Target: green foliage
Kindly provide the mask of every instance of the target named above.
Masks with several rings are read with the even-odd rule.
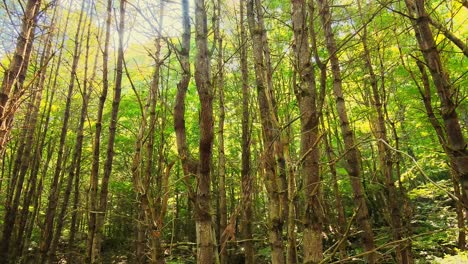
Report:
[[[468,253],[466,252],[458,251],[456,255],[445,255],[444,257],[440,258],[439,257],[435,258],[434,263],[441,264],[453,264],[468,263]]]
[[[456,217],[454,210],[454,202],[447,198],[446,191],[450,191],[451,187],[451,182],[447,180],[442,180],[437,182],[441,189],[430,183],[421,185],[409,192],[408,195],[412,202],[414,211],[411,221],[413,228],[413,232],[416,237],[413,241],[413,246],[414,252],[417,258],[426,259],[433,259],[435,256],[440,257],[445,253],[454,253],[455,243],[457,238]]]

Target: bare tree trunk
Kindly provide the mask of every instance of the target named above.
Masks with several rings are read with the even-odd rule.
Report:
[[[43,178],[47,171],[52,155],[55,143],[46,142],[47,133],[49,132],[50,116],[58,77],[59,70],[61,63],[62,51],[60,51],[55,68],[53,66],[50,72],[54,72],[53,78],[50,78],[46,86],[46,100],[40,123],[38,127],[38,133],[36,143],[33,150],[33,159],[31,166],[29,179],[31,182],[23,203],[23,208],[29,211],[29,208],[32,203],[34,210],[29,218],[24,214],[20,220],[20,227],[18,235],[18,239],[22,239],[21,245],[18,248],[18,255],[23,255],[29,244],[33,228],[36,221],[36,217],[39,210],[39,202],[41,198]],[[42,156],[45,149],[48,155],[44,162],[44,169],[39,179],[37,179],[41,169]],[[63,43],[65,37],[62,37],[62,45]],[[68,17],[67,15],[66,21],[68,21]],[[43,76],[44,79],[47,76]]]
[[[410,15],[415,19],[412,19],[413,26],[418,44],[431,75],[439,97],[441,105],[441,114],[443,121],[447,138],[449,157],[454,170],[456,171],[460,178],[464,195],[464,201],[468,201],[468,155],[467,144],[462,131],[456,109],[457,105],[456,99],[458,95],[457,89],[453,86],[448,74],[445,69],[441,61],[440,55],[434,40],[433,34],[429,26],[430,20],[424,6],[425,0],[418,0],[412,1],[406,0],[406,5]]]
[[[103,71],[102,90],[100,95],[95,127],[96,129],[94,136],[90,179],[89,202],[88,237],[87,244],[86,263],[92,264],[95,260],[96,256],[92,252],[94,242],[96,238],[95,237],[96,222],[98,213],[98,192],[100,157],[102,126],[103,112],[106,99],[107,101],[108,86],[109,88],[108,73],[109,47],[110,37],[110,30],[112,15],[112,0],[108,0],[106,9],[107,19],[106,17],[105,37],[103,51]]]
[[[11,129],[13,120],[17,107],[17,103],[24,90],[23,83],[26,77],[26,73],[28,66],[35,34],[38,13],[41,6],[41,0],[28,0],[26,5],[25,12],[22,21],[21,30],[17,40],[15,53],[9,67],[5,72],[0,92],[0,154],[4,150],[9,138],[9,134]],[[3,244],[0,251],[0,257],[3,257],[3,254],[8,254],[8,248]]]
[[[15,163],[15,169],[13,171],[11,185],[13,189],[9,189],[7,196],[6,209],[2,239],[2,251],[5,245],[8,249],[11,243],[11,236],[14,229],[15,222],[18,222],[17,236],[14,244],[14,248],[5,250],[6,257],[0,253],[0,256],[8,261],[9,257],[13,262],[17,256],[21,254],[24,241],[23,235],[27,219],[29,216],[29,207],[30,199],[28,189],[35,187],[36,179],[31,173],[26,186],[24,186],[24,182],[27,172],[31,170],[31,164],[36,161],[37,157],[33,155],[33,152],[26,149],[34,144],[36,126],[39,114],[39,107],[41,103],[44,83],[47,70],[46,67],[52,57],[51,50],[53,34],[51,33],[44,36],[44,46],[39,64],[40,66],[38,73],[36,73],[38,77],[32,90],[32,94],[27,111],[31,114],[26,116],[23,132],[20,134],[24,135],[20,144]],[[16,220],[20,202],[20,196],[24,192],[23,202],[21,213],[18,221]],[[50,27],[54,28],[55,10]],[[8,250],[12,253],[8,257]]]
[[[97,64],[99,53],[97,50],[95,56],[92,76],[90,80],[88,80],[88,69],[90,46],[90,36],[91,24],[93,19],[92,12],[87,26],[85,58],[84,73],[83,88],[80,92],[82,96],[82,100],[80,116],[78,127],[76,133],[75,145],[71,159],[71,163],[68,169],[68,176],[64,193],[63,201],[55,228],[55,233],[50,248],[50,253],[53,257],[57,248],[59,240],[61,236],[63,226],[65,219],[72,190],[74,184],[79,184],[79,179],[81,168],[81,163],[84,135],[84,126],[86,121],[88,110],[88,105],[92,90],[92,86],[97,72]],[[70,237],[74,237],[73,228],[70,228]],[[71,213],[76,217],[76,211],[72,211]],[[52,260],[51,256],[48,260]],[[73,243],[73,240],[69,240]]]
[[[210,68],[207,41],[207,19],[204,0],[197,0],[195,10],[196,40],[197,52],[195,68],[195,80],[201,105],[200,120],[199,119],[200,130],[199,155],[199,161],[193,159],[190,155],[187,144],[184,115],[185,115],[185,98],[190,78],[189,49],[190,51],[190,24],[188,0],[182,0],[183,12],[183,25],[182,46],[179,55],[179,61],[183,70],[182,78],[178,84],[178,89],[176,97],[176,104],[174,108],[174,124],[175,128],[178,152],[182,164],[184,175],[184,181],[188,190],[188,196],[194,207],[194,216],[196,225],[197,253],[197,263],[215,263],[215,236],[211,221],[210,196],[210,171],[212,154],[213,132],[213,91],[210,79]],[[197,185],[196,194],[193,189],[189,178],[192,175],[197,175]]]
[[[275,155],[278,151],[279,129],[273,107],[271,88],[268,77],[272,77],[269,73],[269,68],[265,60],[264,53],[264,46],[266,41],[265,30],[263,23],[263,16],[261,3],[257,0],[247,0],[247,15],[249,28],[253,43],[253,50],[254,64],[256,75],[257,97],[260,112],[264,142],[264,147],[262,155],[262,169],[265,170],[265,184],[269,200],[268,204],[269,210],[269,228],[268,226],[269,241],[272,252],[271,256],[273,264],[281,264],[285,262],[284,249],[282,235],[284,220],[284,212],[282,206],[281,182],[279,177]]]
[[[26,144],[26,146],[32,146],[39,143],[40,139],[40,133],[35,133],[41,105],[45,82],[47,74],[46,66],[51,58],[52,48],[52,39],[54,36],[53,32],[55,25],[56,16],[55,14],[56,10],[55,8],[51,24],[52,31],[47,36],[44,46],[44,50],[42,55],[40,64],[42,69],[39,75],[38,81],[35,87],[34,95],[35,105],[29,110],[30,116],[30,120],[28,125],[30,130]],[[21,255],[23,245],[25,241],[23,236],[26,227],[26,223],[30,213],[29,207],[31,202],[32,195],[31,190],[36,189],[37,173],[34,173],[35,167],[40,161],[40,157],[38,156],[32,150],[27,153],[27,159],[23,161],[25,165],[23,169],[25,174],[28,168],[30,172],[28,182],[23,200],[22,208],[22,213],[19,222],[17,237],[15,256]],[[9,227],[13,230],[12,226]]]
[[[295,42],[294,50],[295,52],[295,69],[299,77],[299,84],[294,84],[294,91],[299,104],[301,124],[301,157],[299,161],[299,169],[303,179],[306,203],[303,222],[304,226],[304,263],[319,263],[323,257],[322,232],[322,224],[323,214],[321,206],[319,164],[319,118],[317,108],[318,98],[316,90],[314,69],[311,63],[311,52],[309,46],[309,37],[307,27],[307,3],[303,0],[292,0],[292,20]]]
[[[252,203],[252,189],[253,185],[252,181],[251,162],[251,150],[250,152],[251,135],[249,109],[250,104],[249,101],[250,93],[249,88],[246,39],[246,34],[244,16],[245,0],[240,0],[240,55],[242,86],[242,100],[243,104],[242,109],[242,167],[241,171],[242,195],[242,222],[241,220],[242,235],[245,242],[243,243],[245,259],[246,264],[255,264],[255,255],[252,231],[252,220],[253,216]]]
[[[297,216],[296,207],[297,198],[296,177],[294,167],[291,163],[292,163],[289,151],[289,144],[286,144],[284,149],[285,159],[286,163],[289,164],[288,181],[288,206],[287,229],[287,242],[286,263],[291,264],[299,263],[298,262],[297,237],[296,220]],[[286,142],[290,142],[289,135]]]
[[[70,118],[72,93],[73,94],[75,84],[76,72],[78,65],[83,33],[80,29],[81,27],[85,6],[83,1],[74,41],[74,47],[72,65],[69,84],[66,99],[62,125],[55,169],[53,179],[50,188],[50,193],[48,199],[48,203],[44,223],[44,229],[42,230],[40,248],[40,263],[45,263],[50,257],[50,246],[52,241],[53,235],[54,219],[60,194],[59,181],[60,176],[62,173],[62,167],[64,160],[64,156],[65,142],[68,129],[68,125]]]
[[[199,153],[198,176],[195,205],[195,215],[197,238],[197,262],[205,264],[214,263],[214,253],[215,247],[213,229],[211,221],[210,196],[210,171],[212,155],[212,148],[214,135],[213,130],[213,89],[210,78],[210,67],[207,40],[208,33],[205,0],[195,0],[195,28],[197,52],[195,62],[195,81],[201,105],[200,114],[200,132]]]
[[[354,199],[357,210],[357,221],[359,226],[363,232],[361,238],[366,251],[372,252],[375,247],[374,242],[374,238],[365,197],[360,166],[360,156],[359,151],[356,146],[355,138],[353,132],[350,127],[345,101],[342,89],[342,80],[340,67],[337,53],[338,51],[332,30],[331,23],[331,16],[329,8],[328,0],[317,0],[319,8],[319,12],[326,40],[326,44],[331,65],[333,80],[333,92],[335,97],[337,110],[340,122],[345,148],[345,157],[347,165],[347,171],[350,178],[351,184],[354,194]],[[371,253],[367,255],[367,263],[375,263],[376,259],[375,253]]]
[[[121,91],[123,72],[123,68],[124,54],[123,50],[125,26],[125,10],[126,0],[120,0],[120,12],[118,30],[119,37],[118,40],[118,51],[115,82],[114,91],[112,104],[111,117],[109,128],[109,133],[106,154],[106,159],[104,163],[104,168],[99,197],[99,204],[94,226],[92,243],[87,246],[91,246],[90,253],[90,263],[100,263],[100,254],[102,239],[103,229],[107,207],[108,191],[109,181],[111,174],[114,155],[114,145],[117,127],[118,115],[121,97]]]
[[[371,91],[369,91],[376,115],[371,120],[371,128],[377,140],[378,152],[381,173],[384,178],[386,192],[390,216],[390,223],[392,230],[394,241],[400,241],[404,236],[402,222],[402,217],[400,209],[401,199],[398,194],[395,184],[393,169],[393,158],[390,148],[387,146],[388,140],[385,115],[384,116],[385,92],[385,86],[383,74],[381,77],[379,89],[379,81],[374,71],[370,52],[367,41],[367,26],[364,25],[361,38],[364,54],[364,62],[368,72]],[[412,253],[407,250],[410,248],[406,243],[399,243],[396,248],[396,256],[399,263],[410,263]],[[358,5],[359,12],[362,12],[359,0]]]
[[[213,85],[218,92],[219,107],[218,134],[218,174],[219,184],[218,188],[219,200],[219,232],[220,264],[226,264],[228,260],[227,249],[228,248],[227,237],[223,235],[227,225],[227,211],[226,188],[226,164],[224,140],[225,105],[224,92],[224,85],[223,38],[222,33],[220,28],[221,24],[221,0],[213,1],[214,6],[213,19],[215,21],[214,30],[214,41],[217,49],[216,70],[213,75]]]
[[[334,155],[333,150],[331,144],[332,140],[331,137],[330,132],[327,132],[324,139],[325,143],[325,150],[330,171],[332,180],[332,184],[333,194],[335,199],[335,203],[337,218],[338,229],[339,235],[336,240],[342,239],[345,235],[347,224],[345,214],[345,210],[343,205],[341,191],[340,193],[338,182],[338,176],[336,168],[336,155]],[[347,254],[346,251],[346,244],[343,242],[339,249],[341,258],[345,258]],[[327,122],[328,128],[331,125]],[[325,127],[324,123],[321,127]]]
[[[27,111],[33,113],[32,115],[28,115],[23,122],[22,129],[18,138],[18,145],[14,162],[13,170],[11,171],[8,191],[5,203],[5,211],[3,227],[3,238],[2,243],[7,244],[9,249],[14,253],[18,249],[18,245],[14,244],[11,240],[16,239],[12,237],[15,229],[16,219],[20,218],[20,206],[21,196],[25,188],[24,184],[29,166],[31,154],[27,147],[31,145],[33,141],[37,117],[34,113],[35,107],[37,103],[36,99],[39,93],[35,92],[31,97],[28,103]],[[6,260],[15,261],[15,254],[9,254]]]

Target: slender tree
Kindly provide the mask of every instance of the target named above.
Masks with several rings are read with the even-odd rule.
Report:
[[[5,71],[0,92],[0,153],[4,150],[5,146],[8,141],[9,136],[12,125],[14,115],[18,107],[17,103],[24,91],[23,84],[25,80],[35,36],[35,31],[37,22],[37,18],[41,7],[41,0],[28,0],[26,6],[22,21],[21,29],[17,41],[13,59],[10,63],[9,68]],[[7,247],[3,245],[1,252],[8,252]]]
[[[411,22],[415,33],[416,40],[424,58],[425,63],[428,68],[441,103],[441,114],[447,137],[448,149],[450,153],[449,157],[461,181],[465,201],[468,201],[468,153],[466,140],[464,137],[457,112],[457,103],[456,99],[458,94],[457,88],[453,85],[448,73],[442,63],[439,52],[436,45],[430,25],[430,19],[425,7],[425,1],[421,0],[410,1],[406,0],[405,2],[411,18]]]
[[[121,97],[123,70],[124,53],[123,48],[124,44],[126,0],[121,0],[119,8],[118,43],[115,84],[113,97],[108,139],[106,151],[106,158],[104,163],[103,174],[101,181],[97,212],[95,216],[95,223],[92,230],[90,230],[92,238],[88,245],[89,263],[95,263],[99,262],[103,231],[104,222],[107,209],[108,196],[109,180],[111,175],[114,156],[114,146],[116,134],[119,109]]]
[[[240,8],[240,56],[242,87],[242,154],[241,169],[242,203],[242,222],[241,220],[242,235],[245,242],[243,243],[245,250],[245,264],[251,264],[255,263],[255,256],[254,245],[252,241],[252,223],[251,219],[253,218],[252,201],[253,175],[251,171],[251,152],[250,148],[251,142],[250,113],[249,102],[250,95],[248,66],[247,59],[247,38],[246,34],[244,13],[245,5],[245,0],[240,0]]]
[[[308,16],[307,11],[308,10],[306,2],[302,0],[292,0],[292,18],[294,34],[295,69],[299,77],[298,84],[294,84],[294,91],[299,105],[301,124],[301,157],[299,161],[300,172],[305,186],[306,207],[303,221],[304,227],[304,263],[317,263],[321,261],[323,248],[322,243],[322,223],[323,215],[321,207],[319,153],[319,143],[320,139],[319,130],[319,122],[320,118],[317,108],[321,108],[320,101],[315,83],[315,74],[311,60],[312,56],[309,46],[309,33],[307,29]]]
[[[269,241],[272,252],[272,264],[280,264],[285,262],[284,251],[284,247],[282,239],[282,235],[284,220],[284,212],[282,207],[284,194],[278,171],[275,153],[277,157],[281,152],[279,144],[280,139],[279,132],[279,127],[274,110],[272,98],[271,65],[269,63],[269,58],[264,52],[267,48],[266,30],[263,21],[263,8],[260,0],[247,0],[247,16],[249,29],[252,40],[254,65],[256,79],[257,96],[262,126],[262,134],[264,142],[264,149],[262,155],[262,168],[265,172],[265,184],[269,200],[268,206],[269,210],[269,221],[268,225]]]
[[[190,78],[190,65],[189,61],[190,41],[190,28],[189,9],[188,0],[182,1],[183,13],[183,23],[182,46],[179,55],[179,61],[183,71],[181,79],[178,84],[178,88],[174,110],[174,125],[176,133],[177,146],[183,169],[184,175],[184,180],[189,193],[189,198],[193,204],[196,228],[197,250],[197,263],[214,263],[215,259],[215,239],[214,230],[211,223],[210,194],[210,180],[213,138],[213,89],[210,78],[210,69],[207,39],[207,20],[205,4],[203,0],[197,0],[195,3],[195,9],[196,41],[197,51],[195,67],[195,81],[201,105],[200,118],[199,122],[200,126],[199,159],[197,160],[191,156],[187,145],[185,123],[184,117],[185,113],[185,98]],[[189,177],[193,175],[197,175],[197,184],[196,191],[192,189]]]
[[[213,138],[214,138],[213,127],[213,87],[210,78],[210,68],[207,38],[208,34],[206,8],[204,0],[195,0],[195,28],[197,52],[195,62],[195,72],[194,77],[201,106],[200,111],[200,131],[198,176],[195,205],[195,216],[197,235],[197,263],[214,263],[214,235],[211,221],[210,196],[210,180]]]
[[[82,31],[84,34],[86,28],[86,38],[84,70],[84,80],[80,91],[82,99],[78,125],[76,131],[76,135],[74,147],[71,158],[71,163],[67,172],[68,176],[65,187],[62,203],[55,228],[53,239],[50,248],[51,255],[55,254],[62,232],[69,203],[74,184],[79,184],[79,180],[81,169],[81,164],[84,136],[84,128],[88,111],[88,105],[92,90],[92,86],[96,76],[97,68],[97,63],[99,54],[97,51],[95,56],[92,76],[88,79],[89,56],[90,50],[90,35],[91,25],[93,18],[93,10],[91,8],[90,12],[91,14],[87,25]],[[76,215],[76,211],[71,211],[72,215]],[[92,3],[88,8],[92,7]]]
[[[66,98],[65,107],[63,115],[63,121],[61,129],[59,144],[59,148],[57,152],[57,156],[56,165],[50,190],[44,223],[44,227],[41,234],[42,240],[41,238],[40,248],[41,256],[40,263],[44,263],[50,259],[50,248],[53,237],[53,231],[55,216],[60,195],[59,181],[62,175],[62,167],[65,159],[64,154],[69,121],[70,121],[71,105],[71,101],[75,86],[76,71],[77,71],[81,49],[83,36],[81,28],[82,23],[85,10],[85,2],[83,2],[81,8],[80,15],[75,36],[74,37],[74,47],[70,77]]]
[[[327,0],[317,0],[320,18],[323,29],[330,62],[333,80],[333,91],[335,99],[338,116],[340,121],[341,131],[343,137],[345,148],[345,158],[347,165],[347,172],[349,176],[354,195],[354,200],[357,210],[357,214],[356,219],[359,226],[363,232],[361,237],[365,250],[369,252],[366,259],[370,263],[375,263],[376,259],[374,251],[374,237],[371,225],[368,209],[366,202],[362,180],[362,175],[360,165],[360,154],[357,148],[354,133],[350,126],[342,85],[342,79],[339,60],[337,54],[338,50],[332,29],[329,4]]]
[[[90,178],[89,203],[88,231],[87,248],[87,253],[86,257],[87,263],[92,263],[97,256],[93,255],[92,249],[95,242],[95,232],[98,210],[98,185],[99,181],[100,159],[101,140],[103,116],[104,108],[107,97],[109,85],[108,76],[109,45],[110,39],[110,30],[112,15],[112,0],[107,0],[106,12],[105,35],[103,51],[103,65],[102,88],[101,94],[99,98],[98,110],[96,119],[94,139],[93,143],[92,160]]]
[[[219,194],[219,230],[220,262],[222,264],[226,264],[228,259],[227,252],[227,237],[225,231],[227,224],[227,210],[226,187],[226,167],[224,127],[225,127],[225,105],[224,82],[224,61],[223,38],[221,30],[221,1],[219,0],[214,1],[213,21],[215,21],[214,30],[214,46],[216,44],[217,54],[215,71],[212,78],[213,80],[213,85],[218,94],[218,101],[219,105],[218,116],[218,132],[217,130],[218,138],[218,178],[219,182],[218,186]]]
[[[391,150],[388,146],[388,134],[386,124],[387,121],[384,113],[386,101],[386,88],[383,74],[379,79],[375,73],[368,41],[368,34],[367,25],[363,25],[361,40],[363,48],[364,65],[369,74],[369,79],[370,91],[367,92],[371,95],[371,102],[374,108],[375,114],[370,121],[374,135],[377,140],[378,154],[380,169],[382,175],[384,179],[390,215],[390,223],[392,228],[393,238],[396,241],[402,240],[403,236],[402,217],[399,204],[401,200],[398,193],[395,185],[394,168],[394,163]],[[411,248],[405,243],[400,243],[396,248],[397,259],[399,263],[411,263],[411,253],[407,250]],[[359,12],[362,12],[360,0],[358,6]]]

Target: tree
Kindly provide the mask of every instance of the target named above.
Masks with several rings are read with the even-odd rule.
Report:
[[[249,0],[247,3],[247,16],[249,29],[252,40],[256,87],[257,89],[257,97],[261,120],[262,128],[262,135],[264,142],[264,148],[262,154],[262,168],[265,172],[265,188],[266,186],[269,202],[269,221],[268,225],[269,241],[272,252],[272,264],[280,264],[285,262],[284,255],[284,247],[282,239],[282,235],[284,218],[282,204],[284,204],[282,190],[286,190],[281,186],[275,156],[281,155],[279,128],[273,106],[272,96],[271,67],[269,63],[268,56],[264,54],[264,50],[268,50],[265,26],[263,22],[263,13],[261,1],[257,0]]]
[[[331,18],[328,1],[326,0],[318,0],[317,3],[319,7],[319,13],[325,36],[326,46],[328,51],[333,79],[333,92],[336,103],[336,107],[340,122],[341,131],[345,147],[345,157],[347,165],[347,172],[349,176],[354,195],[354,200],[357,212],[356,220],[363,231],[362,236],[362,241],[365,248],[369,253],[366,260],[370,263],[376,262],[374,251],[374,237],[369,216],[368,208],[366,202],[361,177],[360,161],[359,150],[357,149],[355,137],[350,125],[342,87],[342,80],[339,60],[337,54],[338,50],[332,29],[331,22]]]
[[[245,252],[245,262],[248,264],[253,264],[255,261],[255,257],[252,239],[252,222],[251,220],[253,216],[252,203],[253,174],[251,170],[251,152],[250,148],[251,144],[250,107],[249,99],[250,95],[248,66],[247,59],[247,44],[244,13],[245,5],[245,0],[240,0],[240,42],[239,40],[240,51],[241,77],[242,81],[242,138],[241,171],[242,201],[241,224],[243,237],[245,240],[244,244]]]
[[[178,90],[174,112],[174,119],[178,151],[184,171],[184,178],[187,184],[187,188],[190,188],[189,195],[194,207],[194,216],[196,224],[197,244],[197,263],[214,263],[214,259],[215,245],[214,241],[215,237],[214,230],[211,223],[210,194],[210,171],[212,155],[213,133],[213,89],[210,78],[210,69],[207,38],[207,19],[205,5],[203,0],[197,0],[195,4],[195,13],[196,39],[197,53],[195,63],[195,80],[201,105],[199,125],[200,125],[199,159],[194,161],[191,157],[187,146],[184,115],[185,110],[184,101],[190,79],[190,66],[189,62],[190,38],[190,23],[188,13],[188,2],[183,0],[183,24],[182,49],[179,53],[180,58],[179,60],[183,70],[182,78],[178,85]],[[188,178],[194,175],[196,175],[197,184],[196,191],[192,190]]]
[[[119,35],[118,42],[118,53],[116,71],[116,78],[113,97],[111,114],[111,118],[109,126],[109,133],[103,172],[100,189],[99,200],[92,202],[98,204],[97,211],[92,212],[95,218],[93,225],[90,225],[88,245],[88,259],[89,263],[95,263],[99,261],[100,251],[102,240],[102,234],[107,207],[108,193],[109,179],[111,175],[114,156],[114,146],[121,95],[123,72],[124,50],[123,52],[125,25],[125,10],[126,0],[121,0],[119,9],[120,11],[118,31]],[[108,15],[110,9],[109,5],[112,1],[108,1]],[[106,34],[106,41],[108,39]],[[96,199],[98,197],[91,197]]]
[[[450,80],[447,72],[441,61],[440,56],[433,35],[432,31],[429,25],[430,20],[425,8],[425,1],[419,0],[414,1],[405,1],[408,10],[410,15],[416,39],[430,73],[441,103],[441,114],[447,136],[448,149],[450,152],[450,158],[455,166],[454,170],[458,173],[464,190],[465,200],[468,198],[468,155],[467,144],[462,131],[458,117],[457,110],[457,104],[456,100],[458,92]]]
[[[17,103],[24,92],[23,84],[26,77],[26,72],[28,67],[35,35],[35,30],[37,22],[37,18],[41,5],[41,0],[28,0],[22,22],[21,31],[18,38],[14,55],[9,67],[4,74],[0,94],[0,152],[3,151],[7,142],[12,125],[14,115],[17,109]],[[6,252],[7,248],[5,247],[1,252]]]
[[[321,207],[321,196],[319,157],[319,145],[321,137],[319,134],[320,113],[317,109],[322,108],[324,97],[320,98],[315,85],[315,75],[311,59],[312,57],[309,44],[309,33],[306,27],[315,25],[307,25],[308,20],[307,17],[311,15],[307,13],[308,8],[306,2],[301,0],[294,0],[292,3],[292,18],[295,42],[294,44],[295,56],[295,69],[299,77],[299,83],[294,85],[294,91],[300,108],[301,128],[301,157],[299,161],[299,166],[305,187],[304,189],[306,200],[304,219],[304,263],[317,263],[321,261],[323,257],[322,232],[322,225],[323,213]]]

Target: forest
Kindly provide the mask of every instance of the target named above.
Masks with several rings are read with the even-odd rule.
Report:
[[[0,264],[55,263],[197,263],[201,264],[390,263],[468,263],[467,240],[468,220],[468,0],[44,0],[2,0],[0,10]]]

